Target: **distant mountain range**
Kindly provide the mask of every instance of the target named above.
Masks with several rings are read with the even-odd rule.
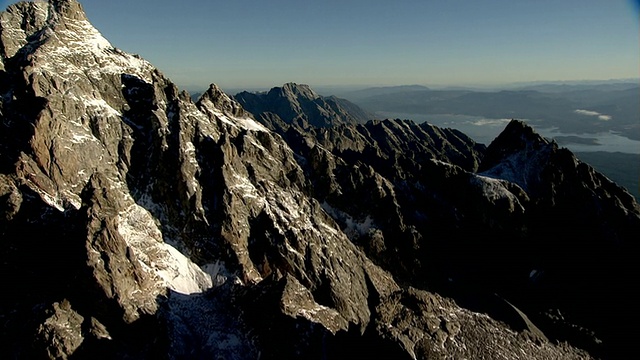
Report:
[[[290,83],[280,87],[276,87],[267,92],[254,93],[244,92],[238,93],[235,97],[243,106],[247,110],[254,114],[263,124],[273,130],[278,131],[297,121],[318,127],[324,127],[342,124],[363,124],[377,116],[373,113],[368,112],[348,100],[332,96],[320,96],[307,85]],[[504,91],[498,93],[463,90],[433,91],[426,87],[418,85],[378,87],[364,89],[347,93],[352,100],[364,103],[371,100],[373,109],[400,110],[427,108],[425,104],[450,101],[460,104],[460,109],[468,109],[469,113],[482,112],[478,107],[474,108],[467,101],[482,105],[482,111],[499,116],[501,110],[489,108],[500,103],[502,107],[518,106],[522,108],[533,107],[547,111],[552,110],[546,102],[552,102],[549,96],[533,90]],[[638,90],[638,85],[631,83],[595,83],[588,82],[573,84],[538,84],[529,86],[553,93],[559,93],[566,99],[577,102],[619,102],[633,96]],[[639,177],[640,165],[640,155],[617,153],[581,153],[580,158],[592,160],[588,162],[628,189],[636,198],[640,199]],[[559,136],[555,137],[561,146],[569,142],[597,145],[597,139],[574,136]],[[556,107],[569,106],[567,101],[556,99]],[[539,127],[549,123],[544,121],[534,121]],[[401,102],[405,107],[393,108]],[[488,99],[486,105],[480,99]],[[509,100],[511,105],[501,104]],[[387,101],[395,105],[385,105]],[[579,114],[573,111],[572,116]],[[580,115],[583,119],[588,115]]]
[[[561,83],[540,83],[524,85],[515,85],[511,88],[506,89],[519,90],[530,90],[548,93],[565,93],[594,92],[598,92],[602,93],[620,91],[631,89],[638,87],[640,83],[640,79],[625,81],[618,81],[598,82],[592,81]]]
[[[402,85],[400,86],[391,86],[375,87],[367,88],[359,90],[352,91],[340,94],[340,96],[347,98],[353,101],[359,100],[363,100],[369,98],[377,96],[383,96],[393,94],[409,92],[420,91],[429,91],[429,88],[421,85]]]
[[[640,88],[637,84],[625,82],[619,83],[591,84],[549,84],[529,85],[519,89],[496,91],[448,90],[434,90],[418,86],[375,88],[346,93],[341,95],[367,110],[373,112],[431,115],[442,114],[455,114],[486,117],[492,119],[525,119],[539,127],[558,128],[561,132],[572,133],[597,133],[613,131],[631,139],[640,140]]]

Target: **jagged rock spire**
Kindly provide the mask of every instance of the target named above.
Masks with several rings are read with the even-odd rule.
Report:
[[[242,107],[239,103],[228,95],[220,88],[215,84],[210,84],[209,88],[202,94],[198,102],[208,101],[212,103],[217,108],[222,110],[225,115],[233,116],[238,117],[245,115],[244,109]]]

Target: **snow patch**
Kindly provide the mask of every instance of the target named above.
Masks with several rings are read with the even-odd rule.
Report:
[[[96,142],[100,141],[91,134],[83,134],[73,133],[72,136],[71,142],[75,144],[80,144],[84,143],[88,141],[96,141]]]
[[[243,198],[261,199],[256,188],[246,177],[242,176],[235,172],[234,171],[232,175],[234,180],[235,180],[233,184],[228,187],[233,192],[239,193],[239,196]]]
[[[235,118],[236,120],[240,125],[242,127],[248,130],[250,130],[268,132],[268,129],[254,120],[253,119],[246,117],[242,117],[244,118]]]
[[[480,175],[474,175],[473,179],[473,183],[481,187],[484,197],[492,201],[507,198],[511,204],[517,205],[522,212],[524,212],[524,208],[517,197],[505,187],[506,181],[498,179],[488,177]]]
[[[211,277],[213,286],[219,286],[225,283],[230,276],[231,278],[231,273],[227,270],[223,263],[218,260],[214,263],[206,264],[201,267],[202,270]]]
[[[61,212],[65,211],[62,201],[58,196],[53,196],[49,194],[45,191],[41,189],[37,186],[34,183],[33,186],[29,186],[30,188],[40,195],[41,198],[45,203]]]
[[[503,180],[496,179],[480,175],[476,175],[474,178],[476,184],[481,186],[485,196],[492,200],[513,196],[514,195],[504,187]]]
[[[222,122],[231,126],[248,130],[255,131],[270,132],[267,128],[257,122],[253,119],[249,117],[230,117],[226,115],[211,102],[207,99],[202,101],[202,104],[210,114],[214,116]]]
[[[518,151],[510,155],[493,168],[478,174],[484,177],[496,179],[506,180],[519,186],[527,192],[529,191],[529,181],[537,182],[540,177],[540,171],[547,160],[549,152],[551,151],[552,147],[546,144],[541,147],[531,143],[527,143],[524,150]]]
[[[90,98],[81,95],[80,99],[85,105],[99,116],[103,117],[115,117],[119,118],[122,117],[122,114],[107,103],[104,99]]]
[[[135,203],[118,215],[117,229],[145,270],[156,275],[160,283],[174,291],[183,294],[201,293],[213,286],[211,276],[201,269],[171,245],[163,242],[161,232],[157,227],[153,217],[146,209]]]
[[[91,23],[85,19],[79,20],[66,19],[64,28],[48,29],[47,35],[51,37],[52,41],[39,48],[35,55],[39,64],[35,70],[41,73],[47,73],[52,76],[72,83],[88,77],[89,80],[102,79],[104,74],[132,74],[149,83],[152,81],[153,66],[141,58],[127,54],[113,47],[109,41],[105,39]],[[81,58],[81,65],[77,66],[74,60]]]
[[[68,190],[64,191],[65,198],[71,206],[73,206],[76,210],[80,209],[82,205],[82,201],[79,195],[76,194]]]
[[[267,193],[265,201],[265,210],[275,221],[277,229],[283,234],[286,232],[279,226],[282,225],[295,233],[299,233],[303,230],[310,231],[320,236],[328,237],[337,233],[333,232],[328,232],[323,235],[315,225],[311,221],[310,217],[306,215],[306,210],[310,207],[305,198],[301,203],[295,197],[293,193],[285,191],[275,191]]]
[[[375,227],[373,219],[368,215],[364,220],[360,221],[356,221],[352,216],[333,207],[325,201],[321,205],[324,211],[339,222],[345,225],[342,230],[348,237],[352,239],[356,237],[362,236],[367,234]]]

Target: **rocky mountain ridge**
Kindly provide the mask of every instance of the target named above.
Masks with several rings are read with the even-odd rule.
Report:
[[[615,258],[619,267],[592,270],[596,294],[609,283],[611,299],[597,299],[587,305],[633,305],[632,287],[619,288],[606,280],[617,274],[625,281],[634,277],[632,242],[625,234],[638,229],[638,205],[619,188],[553,144],[537,138],[524,124],[514,121],[488,149],[456,131],[392,120],[317,128],[302,120],[280,124],[277,135],[214,84],[195,102],[148,62],[112,47],[88,21],[76,0],[52,0],[11,5],[0,17],[1,89],[0,118],[0,268],[8,290],[0,298],[2,358],[265,358],[570,358],[588,358],[589,354],[570,345],[589,346],[590,342],[571,338],[562,326],[586,325],[605,334],[604,347],[592,346],[592,354],[608,356],[620,324],[604,316],[591,323],[563,321],[562,315],[587,288],[567,289],[567,300],[551,318],[560,323],[537,327],[521,309],[517,290],[527,289],[518,276],[538,279],[540,285],[521,294],[539,296],[545,306],[553,299],[553,285],[566,285],[567,274],[540,251],[525,258],[517,257],[525,242],[534,250],[562,239],[543,223],[575,205],[581,208],[560,232],[586,219],[590,221],[580,235],[599,234],[587,244],[591,252],[570,264],[586,265],[602,243],[607,251],[597,266]],[[461,308],[475,280],[515,302],[494,298],[497,310]],[[541,171],[519,171],[518,161],[538,166]],[[505,271],[513,262],[523,262],[511,279]],[[500,262],[504,245],[510,258]],[[584,321],[581,313],[569,315]]]
[[[275,87],[265,93],[251,93],[245,91],[237,94],[233,97],[248,111],[256,115],[263,124],[274,130],[293,123],[307,124],[317,127],[329,127],[341,124],[353,124],[364,123],[373,118],[373,116],[347,100],[331,96],[325,97],[317,94],[308,85],[291,83],[287,83],[280,87]]]
[[[615,324],[607,311],[593,313],[593,309],[608,309],[624,304],[622,312],[631,319],[638,316],[631,303],[636,288],[631,285],[639,269],[632,265],[638,253],[632,248],[638,223],[638,206],[630,194],[553,142],[544,139],[523,122],[513,120],[488,149],[456,131],[399,120],[383,120],[357,126],[341,126],[328,129],[303,128],[293,125],[280,132],[295,152],[308,161],[301,165],[314,181],[315,197],[323,201],[323,207],[336,218],[344,231],[377,263],[392,272],[396,279],[414,284],[423,280],[422,285],[453,297],[465,305],[504,320],[505,302],[495,299],[494,292],[511,299],[555,339],[571,340],[600,354],[627,347],[634,321]],[[375,183],[384,184],[385,191],[376,190]],[[608,338],[609,345],[602,347],[602,336]],[[560,322],[554,312],[564,313]]]

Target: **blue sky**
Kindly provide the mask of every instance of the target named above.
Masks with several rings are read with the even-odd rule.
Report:
[[[207,0],[203,1],[189,0],[86,0],[81,1],[91,21],[116,47],[139,54],[158,67],[175,82],[184,87],[203,86],[214,82],[225,88],[267,88],[291,81],[316,85],[392,85],[407,84],[442,85],[493,85],[513,82],[627,78],[638,78],[640,65],[639,16],[637,1],[625,0],[446,0],[399,0],[395,1],[361,0],[322,1],[292,0]]]

